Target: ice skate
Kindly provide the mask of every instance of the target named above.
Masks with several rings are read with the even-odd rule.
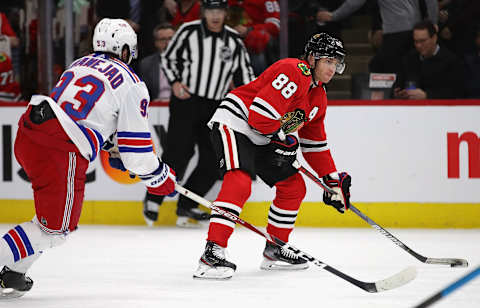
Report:
[[[193,208],[188,210],[182,210],[178,216],[176,223],[177,227],[188,228],[200,228],[206,226],[208,226],[210,217],[208,213],[201,210],[197,208]]]
[[[158,208],[159,208],[158,204],[152,201],[147,199],[147,196],[143,201],[143,216],[145,221],[149,227],[152,227],[154,223],[158,220]]]
[[[236,265],[233,263],[226,260],[225,255],[225,248],[222,247],[211,241],[207,241],[204,253],[200,259],[198,269],[193,273],[193,278],[200,279],[212,279],[223,280],[231,278],[236,269]]]
[[[264,270],[300,270],[307,269],[309,266],[306,260],[297,256],[292,252],[288,250],[282,248],[269,242],[267,242],[263,253],[264,259],[261,264],[260,268]]]
[[[32,288],[33,282],[31,278],[26,276],[22,273],[16,272],[11,270],[6,266],[4,266],[0,273],[0,300],[5,299],[21,297]]]

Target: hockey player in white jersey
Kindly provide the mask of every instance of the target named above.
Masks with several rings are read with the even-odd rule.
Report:
[[[176,179],[174,171],[158,159],[154,152],[147,119],[149,100],[147,88],[128,65],[132,59],[137,57],[137,36],[128,23],[120,19],[102,19],[96,26],[93,37],[93,49],[95,53],[76,60],[65,71],[52,91],[50,97],[41,95],[33,96],[26,111],[19,120],[19,127],[15,142],[15,156],[32,182],[36,214],[32,221],[22,223],[9,230],[0,240],[0,264],[3,268],[0,273],[0,299],[20,296],[31,289],[33,281],[25,274],[32,264],[45,250],[62,244],[69,233],[77,228],[82,206],[87,168],[90,162],[94,161],[105,140],[115,133],[119,143],[113,146],[119,153],[119,157],[111,157],[111,163],[140,176],[150,193],[160,195],[173,194]]]

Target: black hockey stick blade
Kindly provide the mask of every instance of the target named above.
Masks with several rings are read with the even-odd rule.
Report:
[[[375,293],[393,289],[404,285],[412,280],[416,277],[416,271],[414,267],[410,267],[386,279],[374,282],[366,282],[358,280],[338,270],[285,242],[265,232],[240,218],[236,215],[217,206],[211,202],[185,188],[178,184],[175,184],[176,191],[196,202],[213,210],[219,214],[233,221],[262,236],[270,242],[285,249],[290,250],[298,256],[305,259],[337,276],[370,293]]]
[[[398,246],[420,261],[427,264],[432,264],[447,265],[453,267],[467,267],[468,263],[466,259],[452,258],[429,258],[419,254],[410,248],[393,235],[364,214],[351,203],[350,209],[375,229],[388,238]]]
[[[420,261],[427,264],[433,264],[448,265],[452,267],[467,267],[468,263],[466,259],[452,258],[428,258],[419,254],[411,249],[407,246],[401,241],[393,235],[364,214],[352,204],[351,204],[349,209],[351,210],[375,229],[388,238],[398,246]],[[337,193],[334,191],[320,180],[317,176],[299,164],[298,160],[292,165],[326,191],[333,194]]]

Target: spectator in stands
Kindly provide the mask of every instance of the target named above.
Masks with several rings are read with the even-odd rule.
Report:
[[[139,0],[97,0],[95,10],[97,16],[99,20],[103,18],[118,18],[125,19],[134,30],[137,33],[140,29],[140,22],[141,4]]]
[[[120,18],[127,21],[137,34],[138,38],[138,59],[141,59],[155,51],[151,38],[151,34],[154,28],[160,22],[160,11],[163,6],[162,1],[154,0],[97,0],[95,3],[96,14],[99,20],[103,18]],[[137,62],[132,62],[131,66],[135,67]]]
[[[337,9],[345,0],[299,0],[294,2],[289,3],[288,27],[289,31],[289,36],[288,40],[289,48],[289,57],[297,57],[304,52],[303,48],[307,40],[314,34],[324,32],[329,34],[334,37],[341,39],[341,32],[342,26],[341,22],[328,22],[328,23],[321,21],[320,11],[331,11]]]
[[[475,43],[475,47],[473,51],[468,53],[464,55],[465,69],[465,76],[466,98],[480,98],[480,24],[474,28],[476,28],[475,33],[476,31]]]
[[[439,35],[440,43],[445,45],[458,56],[462,58],[465,53],[474,51],[472,42],[474,41],[476,35],[475,30],[475,26],[479,19],[480,13],[480,1],[476,0],[456,0],[445,4],[440,11],[439,16],[440,23],[439,24]]]
[[[378,0],[379,9],[382,19],[383,42],[374,59],[370,64],[370,71],[382,73],[393,73],[399,71],[402,57],[408,52],[412,45],[412,30],[414,25],[422,19],[422,14],[418,0]],[[346,0],[343,5],[336,10],[332,12],[325,11],[318,14],[318,19],[322,21],[335,21],[342,20],[361,7],[367,0]],[[428,18],[437,24],[438,14],[438,0],[424,0]]]
[[[0,101],[14,102],[19,100],[21,96],[20,87],[18,83],[15,79],[11,60],[9,56],[4,52],[0,52]]]
[[[368,39],[375,53],[378,51],[382,44],[383,36],[382,25],[382,21],[377,1],[373,1],[369,3],[368,10],[370,14],[372,22],[371,28],[368,34]]]
[[[277,0],[229,0],[230,7],[230,12],[233,17],[229,20],[228,24],[234,28],[244,40],[245,45],[249,53],[254,71],[256,76],[260,75],[270,64],[277,60],[278,56],[276,53],[280,47],[272,47],[278,43],[278,37],[280,29],[280,7]]]
[[[6,16],[3,12],[0,12],[0,40],[7,38],[9,43],[9,48],[13,47],[17,47],[21,44],[16,34],[13,30]],[[9,54],[10,50],[9,52],[6,52]]]
[[[140,62],[139,69],[139,74],[140,76],[146,84],[152,101],[154,100],[167,101],[170,99],[171,89],[169,82],[161,68],[161,55],[174,35],[175,31],[172,25],[168,23],[164,23],[155,27],[153,32],[154,42],[157,51],[153,54],[145,58]]]
[[[176,28],[180,27],[183,23],[195,20],[200,19],[201,15],[201,6],[199,0],[179,0],[178,3],[173,0],[165,0],[164,5],[168,10],[173,19],[171,20],[171,24]]]
[[[463,66],[461,62],[454,54],[444,47],[440,47],[437,42],[438,37],[435,25],[429,21],[421,21],[414,26],[413,37],[415,49],[408,53],[402,64],[403,69],[398,76],[396,87],[394,89],[394,97],[404,99],[442,99],[461,98],[463,95]]]

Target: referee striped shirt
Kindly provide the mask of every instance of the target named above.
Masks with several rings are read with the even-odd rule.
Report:
[[[196,20],[182,25],[175,34],[162,56],[162,67],[170,83],[179,81],[187,86],[190,93],[208,99],[221,100],[229,90],[230,83],[235,72],[239,70],[243,85],[255,79],[248,54],[244,45],[237,32],[228,26],[224,26],[222,31],[218,33],[208,30],[204,20]]]

